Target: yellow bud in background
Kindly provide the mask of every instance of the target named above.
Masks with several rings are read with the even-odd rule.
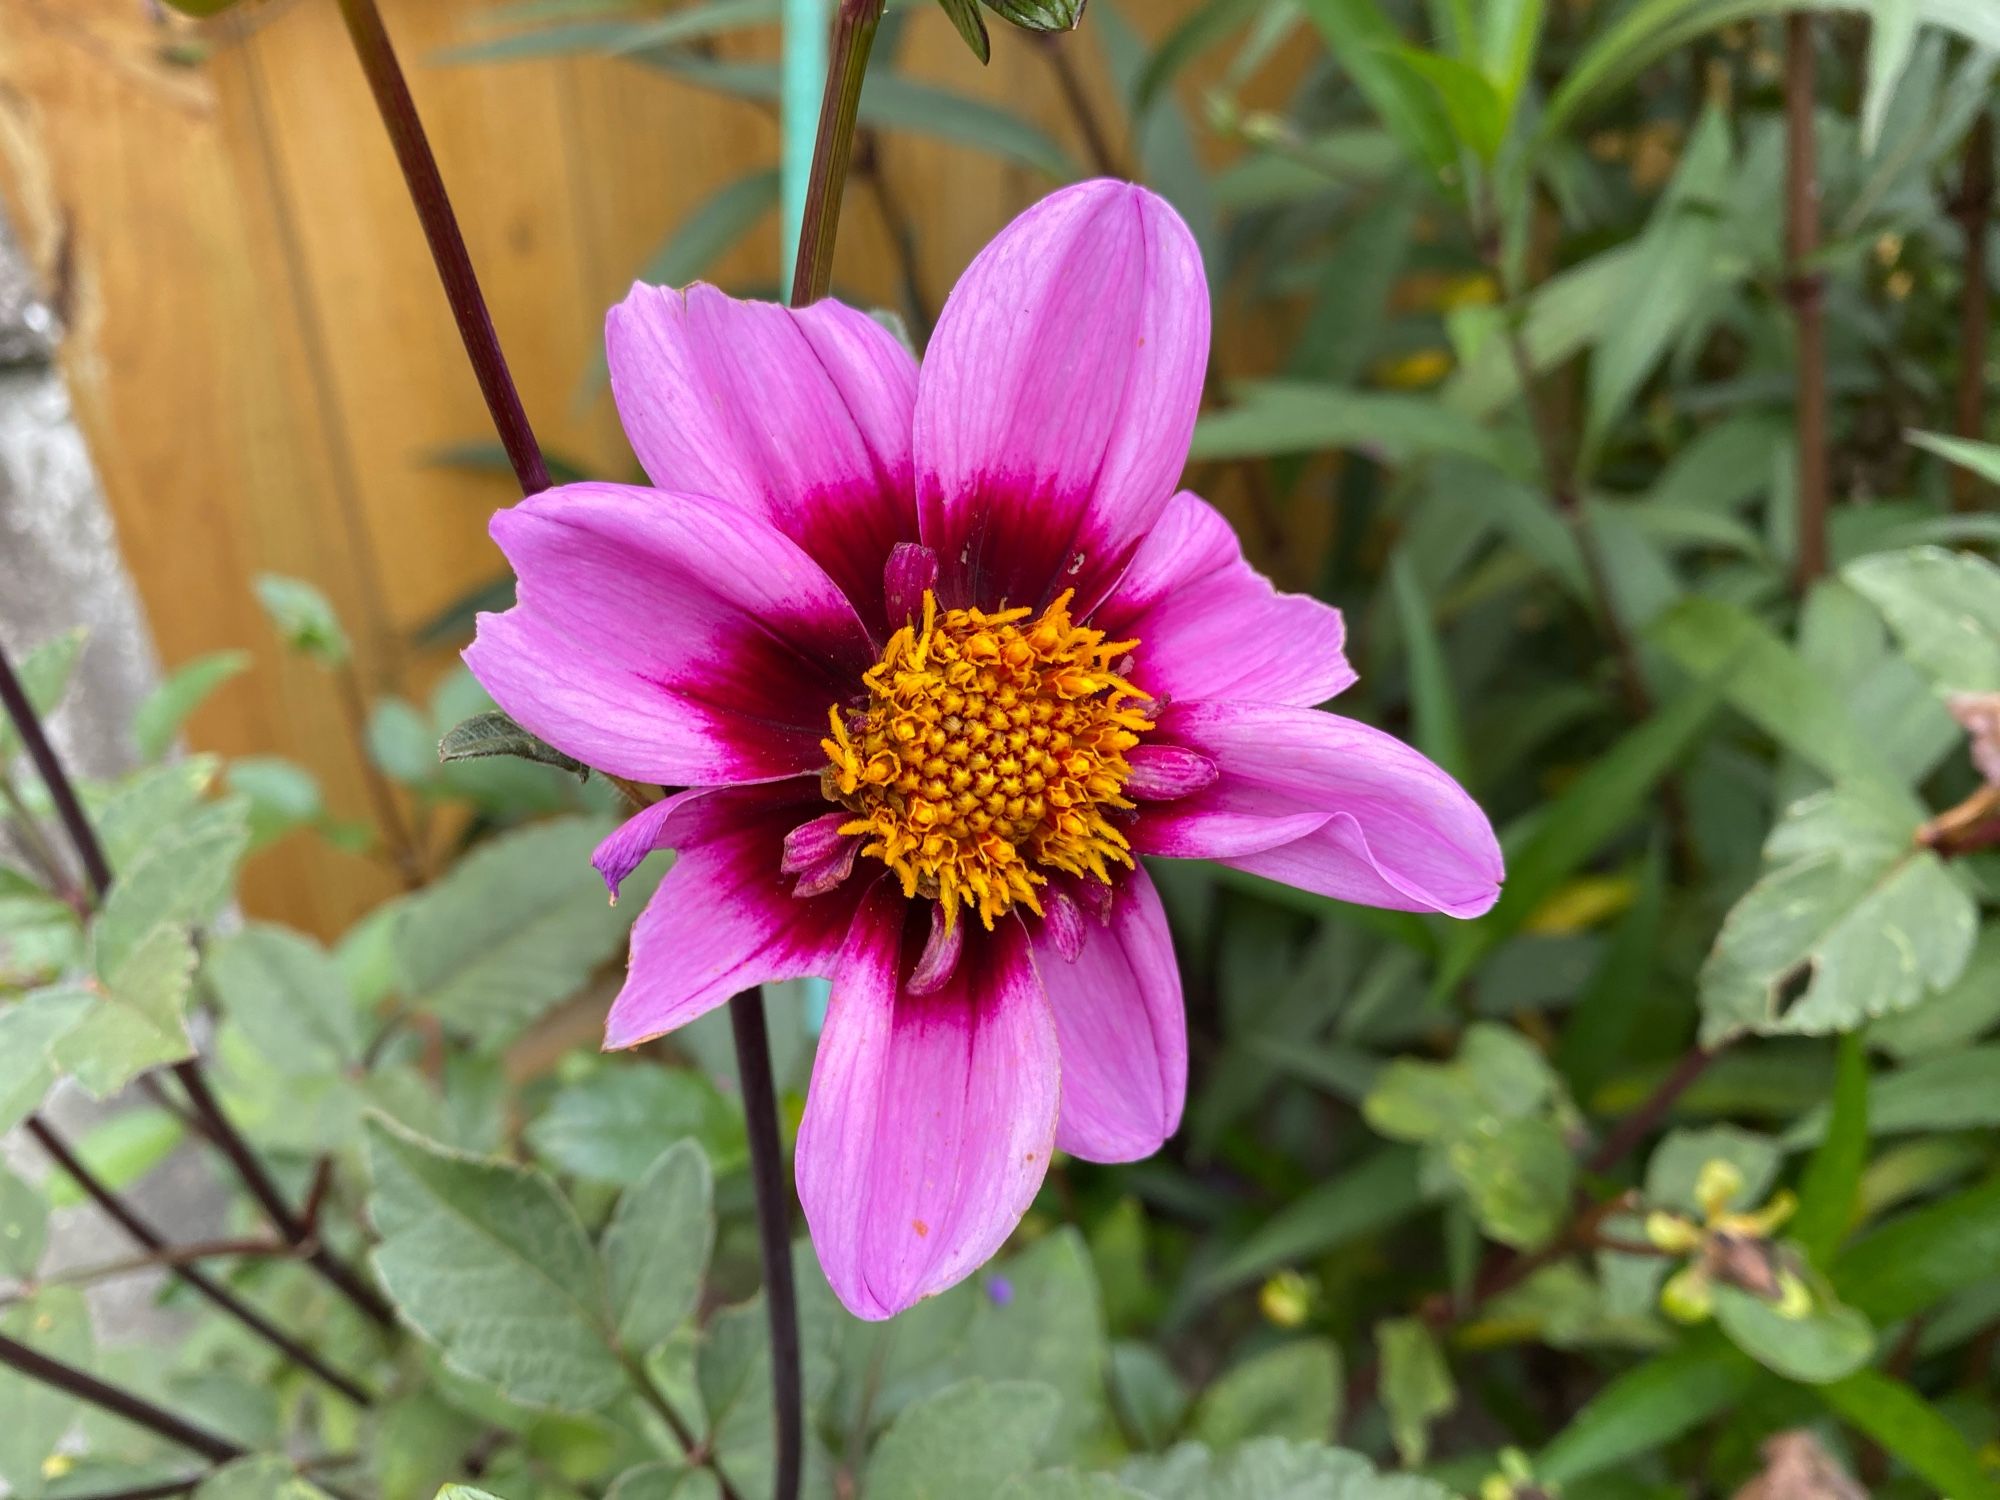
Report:
[[[1663,1312],[1678,1323],[1693,1324],[1707,1320],[1712,1315],[1714,1299],[1713,1286],[1707,1271],[1698,1265],[1689,1265],[1668,1279],[1660,1292],[1660,1305]]]
[[[1284,1270],[1265,1281],[1259,1293],[1259,1306],[1264,1317],[1274,1326],[1289,1330],[1302,1326],[1309,1317],[1315,1297],[1315,1287],[1311,1280],[1295,1270]]]

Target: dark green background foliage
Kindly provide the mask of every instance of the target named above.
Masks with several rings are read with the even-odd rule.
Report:
[[[1253,558],[1345,609],[1362,682],[1342,707],[1407,736],[1466,780],[1504,833],[1510,877],[1498,908],[1471,924],[1352,909],[1202,866],[1159,870],[1186,979],[1194,1064],[1186,1127],[1158,1158],[1123,1169],[1059,1162],[1013,1248],[969,1283],[884,1327],[847,1318],[802,1252],[810,1495],[959,1499],[1729,1495],[1803,1451],[1884,1495],[2000,1496],[2000,875],[1993,818],[1951,700],[2000,690],[1993,370],[1964,366],[1985,314],[2000,8],[1980,0],[1859,0],[1784,17],[1774,0],[1209,0],[1150,48],[1114,0],[1095,0],[1066,55],[1114,80],[1123,111],[1099,132],[1188,217],[1209,258],[1221,356],[1191,478],[1238,514]],[[217,924],[245,851],[288,836],[396,855],[384,832],[330,816],[309,777],[282,762],[162,758],[193,705],[242,666],[235,656],[185,667],[134,725],[146,770],[84,791],[119,878],[90,921],[46,890],[31,850],[0,882],[0,1126],[16,1125],[61,1077],[108,1095],[208,1038],[221,1100],[298,1203],[318,1179],[315,1238],[380,1281],[401,1326],[376,1327],[284,1248],[216,1260],[215,1272],[377,1397],[363,1409],[171,1288],[191,1331],[173,1345],[95,1349],[77,1287],[41,1270],[45,1221],[76,1185],[0,1174],[6,1332],[157,1398],[262,1455],[207,1479],[201,1496],[426,1495],[454,1480],[509,1499],[767,1494],[772,1414],[745,1152],[726,1029],[715,1017],[634,1056],[597,1056],[589,1038],[648,882],[609,909],[584,856],[621,807],[617,789],[534,754],[461,672],[424,704],[376,704],[364,750],[420,811],[413,888],[329,947],[273,927]],[[712,60],[704,44],[773,7],[517,5],[452,65],[588,48],[736,95],[773,96],[776,68]],[[22,1495],[74,1496],[188,1472],[185,1455],[0,1372],[0,1480]],[[1091,166],[1008,110],[896,73],[900,30],[929,6],[890,11],[861,113],[866,129],[934,133],[1062,180]],[[83,1140],[86,1162],[120,1189],[191,1143],[163,1082]],[[775,173],[721,190],[643,273],[678,284],[767,220]],[[286,645],[341,673],[345,637],[310,586],[273,579],[263,593]],[[806,996],[781,986],[771,1000],[788,1125],[811,1067]],[[49,641],[24,666],[44,709],[58,702],[76,642]],[[1288,98],[1247,102],[1267,59],[1312,54]],[[13,817],[50,822],[43,788],[17,770]],[[1787,243],[1786,202],[1814,205],[1811,238]],[[217,1233],[262,1234],[248,1199]],[[997,26],[993,45],[1052,45]]]

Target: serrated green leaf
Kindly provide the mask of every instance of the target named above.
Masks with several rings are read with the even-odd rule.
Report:
[[[1341,1362],[1338,1348],[1328,1339],[1307,1339],[1284,1344],[1232,1367],[1202,1394],[1191,1416],[1187,1435],[1216,1449],[1227,1449],[1255,1437],[1281,1437],[1310,1443],[1335,1430],[1341,1406]]]
[[[91,1002],[69,1029],[48,1044],[50,1061],[99,1099],[112,1095],[148,1068],[180,1061],[194,1054],[184,1019],[196,961],[192,942],[181,928],[161,925],[134,948],[92,993]]]
[[[593,1412],[626,1389],[626,1376],[609,1344],[612,1325],[608,1295],[594,1252],[573,1210],[542,1174],[447,1150],[377,1116],[367,1124],[366,1141],[372,1186],[368,1213],[382,1239],[372,1255],[376,1269],[403,1317],[440,1350],[449,1367],[494,1386],[516,1403],[574,1412]]]
[[[200,925],[213,916],[231,890],[238,865],[247,849],[249,836],[243,803],[233,800],[205,805],[146,846],[113,886],[93,927],[94,967],[107,983],[158,927]]]
[[[1981,932],[1960,976],[1913,1009],[1882,1018],[1868,1029],[1868,1045],[1904,1061],[1933,1055],[1980,1040],[2000,1019],[2000,925],[1988,924]]]
[[[1851,1029],[1877,1017],[1909,1009],[1958,978],[1970,955],[1978,918],[1972,899],[1933,852],[1913,846],[1902,797],[1863,785],[1822,792],[1790,808],[1766,847],[1774,866],[1729,912],[1701,974],[1702,1039],[1708,1046],[1746,1030],[1762,1034],[1818,1034]]]
[[[2000,567],[1974,554],[1927,547],[1864,558],[1845,567],[1842,578],[1879,608],[1911,658],[1941,693],[2000,693]]]
[[[694,1142],[684,1140],[669,1148],[622,1198],[603,1237],[602,1249],[613,1317],[621,1344],[632,1354],[645,1353],[662,1342],[693,1313],[698,1302],[716,1232],[709,1162]]]
[[[628,889],[624,906],[610,907],[602,880],[589,864],[590,853],[610,827],[597,819],[571,818],[540,824],[490,841],[402,907],[394,939],[404,987],[418,1009],[487,1044],[502,1041],[579,987],[597,966],[617,953],[644,894]]]
[[[746,1159],[747,1147],[740,1107],[725,1099],[707,1078],[687,1068],[609,1065],[561,1091],[527,1133],[532,1146],[550,1163],[581,1178],[629,1187],[637,1184],[667,1149],[686,1136],[695,1138],[718,1171],[729,1171]]]
[[[0,1008],[0,1132],[8,1131],[39,1107],[58,1075],[49,1053],[50,1047],[74,1026],[93,1002],[89,992],[73,987],[53,987]]]
[[[1056,1414],[1059,1398],[1053,1389],[1031,1381],[961,1381],[904,1409],[870,1454],[865,1489],[874,1500],[990,1500],[1007,1480],[1032,1468]]]
[[[294,1074],[337,1071],[360,1059],[362,1045],[360,1013],[337,964],[318,944],[301,934],[272,925],[252,924],[212,948],[204,972],[225,1011],[275,1069]]]

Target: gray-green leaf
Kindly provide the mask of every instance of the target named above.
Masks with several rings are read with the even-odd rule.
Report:
[[[715,1234],[711,1176],[708,1161],[694,1142],[684,1140],[669,1148],[621,1199],[604,1236],[602,1248],[615,1326],[622,1345],[633,1354],[644,1353],[663,1341],[695,1311]]]

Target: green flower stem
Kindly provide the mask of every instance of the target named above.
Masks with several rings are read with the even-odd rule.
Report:
[[[341,13],[396,155],[464,345],[498,435],[524,494],[535,494],[550,487],[546,465],[509,370],[439,170],[375,0],[340,0]]]
[[[874,38],[885,8],[885,0],[840,0],[803,216],[791,298],[792,306],[805,306],[826,296],[830,287],[840,208],[852,157],[858,106]]]

